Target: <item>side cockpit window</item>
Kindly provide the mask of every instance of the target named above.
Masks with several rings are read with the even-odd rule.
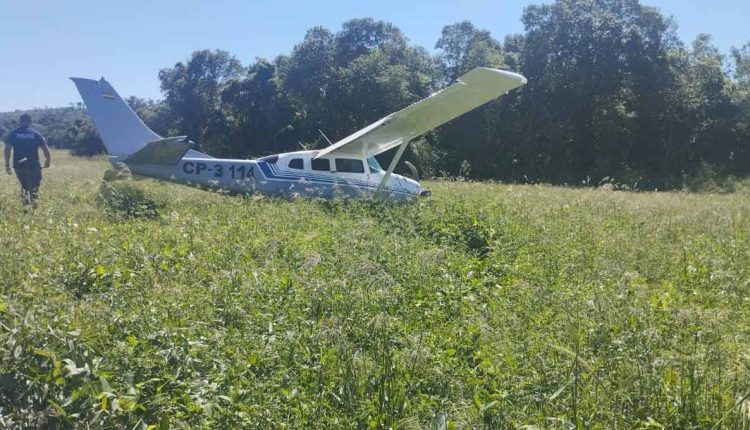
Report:
[[[336,158],[335,161],[336,171],[344,173],[363,173],[365,172],[362,160],[358,159],[352,159]]]
[[[301,170],[304,169],[303,159],[299,158],[296,158],[289,161],[288,166],[291,169],[297,169]]]
[[[329,159],[321,158],[319,159],[312,159],[311,162],[311,166],[312,170],[323,171],[330,171],[330,163]]]

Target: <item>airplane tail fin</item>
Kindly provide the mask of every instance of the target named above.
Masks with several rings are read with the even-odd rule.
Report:
[[[160,136],[147,127],[137,115],[105,79],[95,80],[80,78],[71,78],[75,84],[98,131],[109,154],[121,158],[131,155],[141,149],[149,142],[160,140]]]

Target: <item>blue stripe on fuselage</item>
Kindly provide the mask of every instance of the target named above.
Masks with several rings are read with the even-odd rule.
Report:
[[[298,181],[305,180],[313,182],[337,185],[341,185],[356,186],[376,189],[378,185],[367,182],[354,179],[333,177],[307,173],[297,173],[282,171],[276,166],[262,161],[257,161],[258,165],[266,178],[274,180],[286,180],[284,181],[294,180]],[[412,194],[405,191],[397,190],[391,187],[386,187],[387,191],[408,194]]]

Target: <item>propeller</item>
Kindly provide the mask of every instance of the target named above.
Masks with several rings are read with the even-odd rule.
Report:
[[[411,173],[409,176],[415,181],[419,181],[419,176],[418,172],[416,168],[411,162],[407,161],[405,161],[405,163],[409,169]]]

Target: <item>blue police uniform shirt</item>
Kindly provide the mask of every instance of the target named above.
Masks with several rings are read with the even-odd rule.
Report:
[[[22,126],[9,133],[6,139],[6,144],[13,148],[13,167],[16,168],[22,165],[40,167],[38,149],[45,145],[45,139],[38,131],[31,127],[26,127]]]

